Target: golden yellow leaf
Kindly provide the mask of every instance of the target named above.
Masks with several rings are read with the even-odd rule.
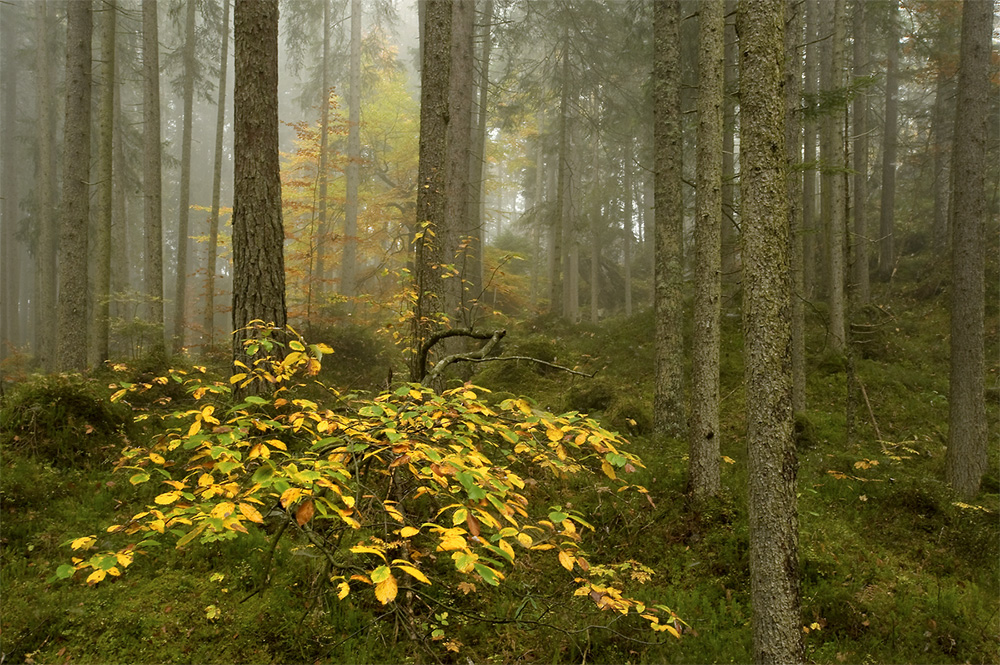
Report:
[[[148,456],[151,461],[156,464],[160,465],[164,464],[165,460],[162,456],[156,453],[151,452]]]
[[[88,536],[75,539],[71,544],[71,549],[75,550],[82,549],[88,549],[96,540],[96,536]]]
[[[368,553],[375,554],[379,556],[384,560],[386,560],[385,554],[381,550],[376,548],[363,545],[356,545],[350,548],[351,552],[359,554],[364,553]]]
[[[666,630],[672,634],[676,638],[680,639],[681,636],[678,630],[673,626],[669,624],[665,624],[664,626]]]
[[[348,595],[350,591],[350,585],[346,582],[340,582],[338,586],[338,599],[342,600]]]
[[[391,574],[381,582],[376,585],[375,590],[376,598],[384,605],[394,600],[398,591],[397,581]]]
[[[113,567],[109,569],[108,569],[107,573],[111,575],[116,577],[121,575],[121,573],[117,567]]]
[[[150,523],[150,528],[154,531],[158,533],[163,534],[165,529],[165,524],[163,519],[157,519]]]
[[[529,548],[532,546],[533,540],[530,535],[523,533],[519,533],[516,537],[519,543],[524,547]]]
[[[605,460],[602,460],[602,470],[605,475],[612,480],[616,480],[616,475],[615,471],[613,467],[610,463]]]
[[[187,436],[192,437],[196,435],[200,431],[201,427],[201,421],[199,420],[194,421],[189,428]]]
[[[554,428],[549,428],[546,432],[547,437],[550,441],[555,442],[561,441],[563,434],[561,430]]]
[[[465,538],[456,534],[447,534],[442,537],[436,551],[449,551],[466,549],[467,545]]]
[[[403,564],[397,564],[397,568],[404,571],[411,576],[426,584],[430,585],[431,581],[426,576],[426,575],[416,568],[412,566]]]
[[[86,581],[88,585],[93,585],[98,583],[103,580],[106,576],[105,570],[95,569],[88,577]]]
[[[132,562],[132,555],[119,552],[115,555],[118,562],[123,568],[127,568]]]
[[[286,508],[295,502],[301,495],[303,491],[302,488],[293,487],[285,490],[280,497],[280,502],[282,506]]]
[[[562,566],[566,569],[572,571],[574,565],[575,559],[571,554],[564,550],[560,550],[558,556],[559,561]]]
[[[176,501],[180,498],[181,492],[176,490],[164,493],[163,493],[154,498],[155,503],[160,505],[164,505],[172,503]]]
[[[411,526],[407,526],[399,530],[399,535],[404,538],[408,538],[418,534],[420,529]]]
[[[256,523],[262,523],[263,519],[259,511],[254,507],[247,503],[240,503],[238,506],[240,513],[249,520]]]

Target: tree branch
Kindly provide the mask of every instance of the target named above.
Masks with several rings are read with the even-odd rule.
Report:
[[[455,329],[436,333],[424,345],[428,352],[433,344],[447,337],[462,336],[489,340],[478,351],[453,354],[445,357],[436,363],[433,369],[426,375],[427,383],[432,383],[439,378],[446,368],[450,365],[460,361],[479,362],[485,360],[485,356],[489,354],[506,334],[506,330],[497,330],[492,333],[478,333],[465,329]],[[426,365],[426,352],[421,357],[422,370]]]

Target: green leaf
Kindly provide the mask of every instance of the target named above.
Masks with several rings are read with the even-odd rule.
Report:
[[[135,485],[147,482],[150,478],[149,474],[144,472],[140,472],[135,474],[129,479],[131,484]]]
[[[56,571],[56,576],[60,579],[67,579],[73,576],[76,570],[75,567],[69,564],[63,564],[58,567]]]
[[[474,566],[475,571],[481,576],[484,581],[493,586],[498,586],[500,581],[500,576],[496,571],[482,564],[476,563]]]
[[[251,479],[255,484],[267,485],[275,475],[275,468],[268,462],[264,462],[254,473]]]
[[[557,524],[562,522],[570,517],[566,513],[559,511],[553,511],[548,514],[549,519],[553,522]]]
[[[387,579],[392,574],[388,565],[382,565],[373,570],[370,576],[371,581],[376,584],[380,583]]]
[[[251,395],[246,397],[245,400],[248,403],[256,405],[261,405],[269,403],[266,399],[256,396]]]

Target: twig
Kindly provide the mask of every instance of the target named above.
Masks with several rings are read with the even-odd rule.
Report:
[[[589,374],[566,367],[531,357],[523,356],[501,356],[497,357],[481,358],[476,359],[470,358],[466,360],[473,362],[488,362],[497,361],[520,360],[529,361],[564,371],[573,374],[589,378],[593,378],[600,371],[599,369]]]
[[[872,424],[875,430],[878,441],[879,440],[882,451],[885,455],[888,452],[885,446],[884,441],[875,417],[871,403],[864,385],[860,378],[855,374],[855,379],[860,387]]]

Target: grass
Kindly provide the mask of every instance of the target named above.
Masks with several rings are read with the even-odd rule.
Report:
[[[527,363],[486,363],[473,380],[495,391],[494,399],[525,392],[546,408],[587,410],[631,435],[634,449],[648,465],[633,478],[650,490],[649,498],[634,492],[616,497],[599,483],[543,479],[532,491],[585,514],[595,528],[587,545],[596,560],[640,560],[656,572],[650,583],[628,589],[638,598],[671,606],[690,625],[681,640],[651,633],[644,622],[596,611],[588,599],[570,596],[573,575],[520,556],[505,584],[466,595],[456,589],[403,600],[394,614],[353,595],[341,602],[323,590],[324,569],[293,536],[276,548],[270,585],[258,593],[269,534],[140,557],[121,579],[91,589],[75,581],[53,581],[54,570],[71,556],[66,541],[75,536],[100,533],[118,516],[147,501],[122,477],[108,476],[105,448],[130,431],[127,421],[105,430],[104,422],[121,416],[81,401],[93,430],[74,414],[70,430],[76,438],[95,437],[84,456],[74,455],[63,439],[39,433],[40,412],[19,404],[34,432],[12,433],[7,423],[0,453],[0,650],[3,661],[36,663],[273,662],[515,662],[743,663],[750,660],[750,619],[741,354],[738,317],[725,317],[722,357],[722,429],[724,494],[696,513],[685,499],[687,443],[654,438],[650,432],[653,342],[651,314],[647,312],[595,326],[528,322],[510,330],[508,353],[536,356],[598,374],[592,381]],[[997,404],[990,400],[990,467],[974,506],[958,504],[942,481],[948,414],[945,294],[921,301],[902,285],[892,285],[890,306],[866,314],[865,346],[857,350],[856,368],[872,407],[859,403],[850,435],[846,428],[847,364],[826,348],[821,309],[810,313],[808,411],[800,417],[799,505],[803,627],[808,660],[817,663],[935,663],[1000,662],[1000,452],[996,444]],[[106,399],[102,385],[64,380],[63,390]],[[428,638],[436,627],[463,644],[457,654]],[[987,344],[996,351],[996,311],[991,311]]]

